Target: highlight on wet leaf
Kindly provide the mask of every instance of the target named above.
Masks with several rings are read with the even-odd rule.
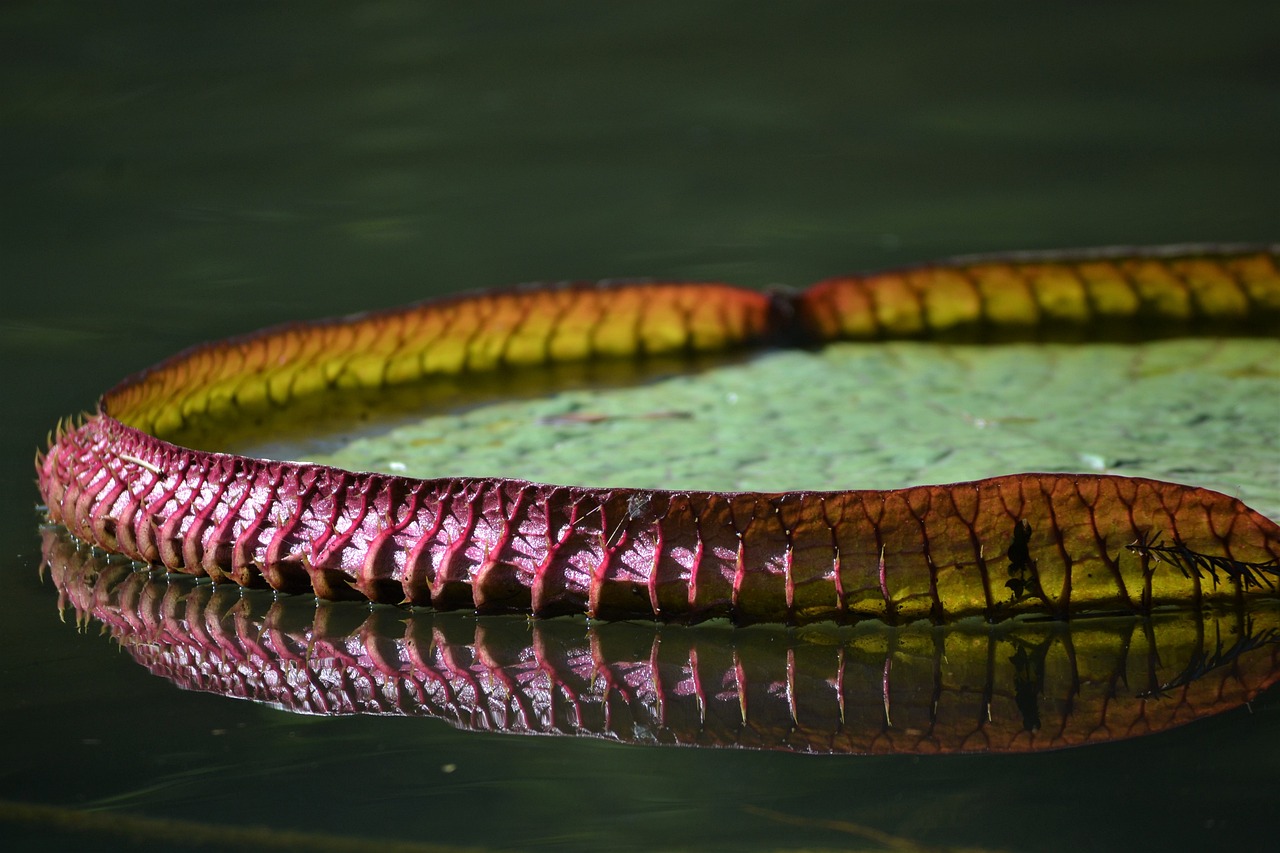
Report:
[[[142,562],[245,586],[446,609],[678,621],[891,623],[1148,611],[1166,605],[1197,606],[1271,596],[1280,552],[1280,525],[1234,498],[1206,488],[1111,474],[1030,473],[888,490],[729,492],[536,483],[504,477],[449,476],[427,479],[259,459],[183,445],[186,435],[216,438],[227,425],[281,410],[323,414],[344,398],[521,381],[535,371],[554,378],[638,364],[676,365],[767,347],[816,347],[832,341],[909,338],[981,340],[1131,340],[1177,334],[1275,336],[1280,327],[1280,277],[1277,248],[1174,247],[961,259],[903,270],[830,280],[803,291],[759,292],[713,283],[621,282],[541,285],[437,299],[401,309],[280,327],[193,348],[121,382],[102,397],[96,413],[59,430],[37,462],[38,483],[51,518],[82,540]]]

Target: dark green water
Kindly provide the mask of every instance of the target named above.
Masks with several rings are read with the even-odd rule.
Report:
[[[1274,241],[1280,233],[1274,171],[1280,148],[1280,8],[1271,3],[1197,4],[750,4],[497,4],[484,11],[387,1],[351,9],[338,4],[133,5],[9,4],[0,13],[0,279],[6,284],[0,329],[8,407],[1,443],[4,573],[0,799],[121,814],[509,849],[841,849],[870,843],[833,829],[784,823],[753,810],[855,822],[925,844],[1023,850],[1265,848],[1280,759],[1280,697],[1164,735],[1106,746],[1028,756],[834,758],[634,747],[578,740],[459,733],[433,720],[308,719],[214,696],[183,693],[147,674],[105,640],[58,621],[53,588],[41,581],[31,455],[59,416],[86,408],[115,380],[188,344],[280,321],[398,304],[431,295],[529,280],[643,275],[798,285],[828,275],[972,251],[1195,241]],[[65,833],[52,822],[7,822],[0,831],[29,849],[126,847],[125,836]]]

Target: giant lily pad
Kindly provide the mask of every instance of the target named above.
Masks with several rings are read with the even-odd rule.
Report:
[[[996,618],[1034,612],[1063,616],[1269,594],[1280,557],[1280,526],[1219,488],[1275,506],[1274,479],[1257,469],[1271,442],[1276,330],[1280,317],[1280,281],[1274,249],[1180,249],[970,260],[818,284],[802,293],[765,294],[712,284],[650,283],[537,287],[459,297],[397,311],[279,329],[192,350],[127,380],[104,397],[98,414],[59,436],[37,466],[51,515],[83,538],[138,559],[248,585],[487,611],[749,621]],[[283,420],[309,430],[333,408],[340,431],[296,449],[307,461],[274,461],[182,447]],[[602,393],[593,367],[631,365],[644,370],[764,347],[763,356]],[[540,397],[522,385],[577,367],[586,387]],[[392,388],[398,421],[360,429],[365,401]],[[475,406],[472,394],[508,382],[522,388],[523,402]],[[893,338],[986,341],[993,347],[883,342]],[[1051,341],[1129,340],[1156,337],[1147,344],[1054,345]],[[430,420],[411,416],[414,395],[434,404]]]

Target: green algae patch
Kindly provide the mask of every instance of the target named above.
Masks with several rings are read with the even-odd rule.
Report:
[[[1256,339],[1176,339],[1137,344],[1052,344],[956,345],[908,342],[830,345],[816,350],[770,351],[742,361],[620,384],[579,383],[576,387],[550,392],[533,375],[506,388],[515,397],[469,402],[464,387],[414,413],[382,418],[373,410],[337,428],[271,440],[261,438],[236,449],[259,455],[424,478],[466,475],[638,488],[776,491],[897,488],[920,483],[944,483],[1025,471],[1112,473],[1200,485],[1235,496],[1274,519],[1280,515],[1280,342]]]

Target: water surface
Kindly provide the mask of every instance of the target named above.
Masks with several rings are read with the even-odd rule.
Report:
[[[759,8],[731,3],[453,7],[387,2],[323,6],[13,3],[2,11],[0,271],[7,284],[0,334],[10,407],[0,446],[5,573],[1,801],[59,806],[76,812],[5,813],[1,831],[21,848],[125,848],[138,833],[158,850],[157,820],[502,849],[820,849],[870,845],[852,824],[929,845],[1025,850],[1254,848],[1271,835],[1280,739],[1280,700],[1268,693],[1248,708],[1145,739],[1029,756],[837,757],[665,748],[463,732],[435,720],[303,717],[223,697],[183,692],[145,672],[106,639],[58,620],[55,589],[41,577],[30,456],[58,417],[86,408],[115,380],[189,344],[281,321],[390,306],[437,294],[531,280],[650,276],[799,286],[825,276],[966,252],[1115,244],[1276,240],[1275,157],[1280,131],[1277,6],[1259,1],[1210,10],[1200,4],[808,4]],[[1275,420],[1263,421],[1241,446],[1260,482],[1274,469]],[[1234,436],[1188,426],[1177,441],[1219,448]],[[1218,398],[1217,378],[1179,389],[1200,402]],[[71,825],[80,812],[137,821]]]

